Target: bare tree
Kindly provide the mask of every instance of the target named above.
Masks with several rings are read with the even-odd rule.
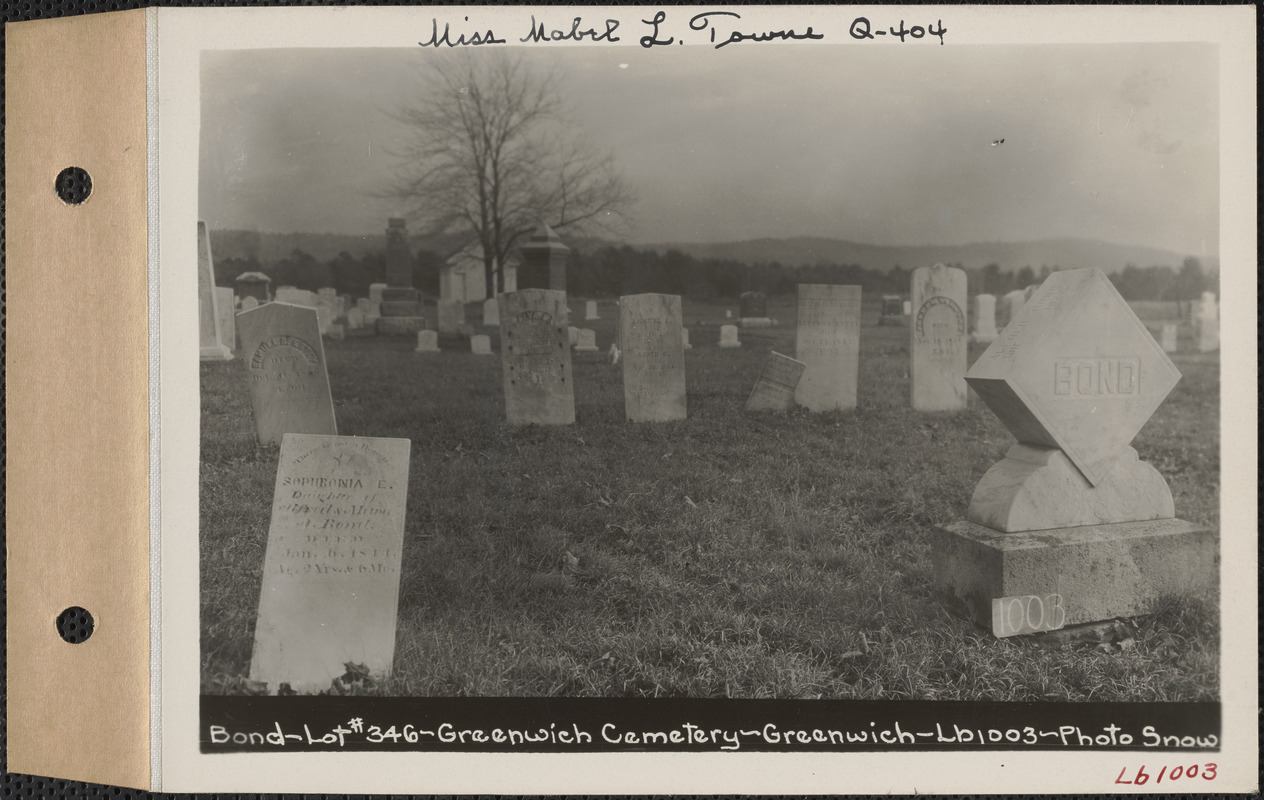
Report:
[[[543,223],[577,232],[613,231],[622,222],[633,197],[609,154],[586,143],[562,97],[557,72],[535,73],[518,58],[494,52],[474,54],[463,53],[434,61],[426,76],[426,85],[417,99],[392,112],[392,116],[409,128],[402,145],[393,154],[401,160],[401,176],[384,194],[407,203],[409,216],[428,232],[458,235],[467,244],[481,245],[489,294],[501,284],[499,271],[516,243]]]

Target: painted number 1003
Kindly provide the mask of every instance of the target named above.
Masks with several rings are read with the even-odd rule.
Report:
[[[1066,621],[1066,614],[1062,596],[1055,594],[1016,596],[994,599],[992,603],[992,633],[999,638],[1029,633],[1058,630],[1064,626]]]

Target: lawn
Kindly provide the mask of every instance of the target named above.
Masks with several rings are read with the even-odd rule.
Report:
[[[686,300],[688,419],[670,424],[624,423],[621,372],[605,355],[616,329],[617,308],[603,299],[599,321],[583,322],[583,298],[571,299],[572,323],[595,328],[602,353],[575,353],[576,423],[572,426],[511,428],[504,422],[500,358],[473,356],[464,340],[432,355],[415,354],[408,338],[366,338],[324,342],[340,434],[409,438],[412,446],[394,675],[370,691],[386,695],[834,698],[1145,701],[1208,700],[1219,697],[1218,597],[1167,597],[1157,613],[1121,623],[1107,641],[1052,645],[1045,635],[1000,640],[941,609],[932,592],[929,535],[934,525],[962,518],[975,483],[1012,443],[1012,436],[975,397],[966,412],[919,414],[908,408],[908,328],[878,325],[877,297],[865,298],[857,410],[843,413],[746,414],[742,408],[768,350],[794,354],[794,298],[769,301],[776,328],[743,330],[740,350],[716,348],[727,305]],[[256,446],[242,362],[202,363],[200,579],[202,688],[207,693],[238,693],[248,671],[278,451]],[[1216,354],[1175,353],[1183,378],[1133,444],[1170,481],[1179,518],[1219,525],[1219,366]],[[467,320],[483,318],[472,304]]]

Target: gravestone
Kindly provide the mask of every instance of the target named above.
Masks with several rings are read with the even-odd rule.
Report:
[[[966,275],[964,270],[937,264],[915,270],[911,278],[914,315],[910,325],[910,376],[912,409],[919,411],[948,411],[966,408],[967,393],[964,379],[967,363],[966,294]]]
[[[966,375],[969,384],[1017,440],[1003,460],[989,468],[975,489],[964,520],[937,528],[932,542],[935,584],[949,607],[985,626],[990,624],[994,599],[1058,595],[1068,625],[1152,612],[1160,596],[1187,593],[1215,584],[1216,533],[1176,519],[1172,496],[1164,478],[1139,459],[1130,442],[1179,379],[1178,371],[1104,274],[1094,269],[1054,272]]]
[[[507,422],[511,424],[572,424],[575,418],[571,355],[567,334],[568,316],[565,292],[540,289],[527,289],[500,295],[501,327],[501,351]]]
[[[1199,352],[1211,352],[1220,349],[1219,324],[1219,316],[1217,300],[1214,292],[1203,292],[1200,303],[1198,321],[1199,335]]]
[[[460,300],[447,300],[439,299],[437,303],[437,327],[439,335],[448,336],[454,336],[459,335],[459,327],[465,324],[464,309],[464,303]]]
[[[903,315],[907,317],[912,315],[912,301],[908,300],[903,300]]]
[[[732,310],[730,309],[726,309],[725,314],[726,318],[731,319],[732,317]]]
[[[383,290],[389,288],[389,284],[383,283],[372,283],[369,287],[369,301],[376,303],[381,303]]]
[[[500,323],[498,303],[495,298],[489,298],[484,301],[482,308],[483,312],[483,326],[488,327],[498,327]]]
[[[423,330],[417,332],[417,345],[414,352],[421,353],[440,352],[437,332],[432,330]]]
[[[599,319],[598,306],[596,301],[590,300],[586,302],[586,309],[585,320],[588,321]]]
[[[881,299],[881,311],[878,322],[878,326],[889,325],[905,325],[905,319],[904,302],[899,295],[883,295]]]
[[[1165,353],[1170,353],[1177,352],[1177,325],[1173,323],[1164,323],[1161,329],[1161,346]]]
[[[796,389],[807,367],[805,363],[775,352],[770,352],[745,406],[745,411],[788,411],[795,402]]]
[[[198,289],[200,354],[200,361],[219,361],[232,359],[231,349],[225,339],[220,320],[219,301],[216,290],[209,234],[203,221],[197,223]]]
[[[738,329],[736,325],[727,324],[720,327],[720,339],[717,345],[721,348],[728,349],[741,347],[741,343],[738,339]]]
[[[367,317],[372,307],[371,301],[367,298],[360,298],[355,301],[355,308],[359,310],[365,317]]]
[[[578,352],[593,352],[599,349],[596,343],[596,332],[592,329],[579,329],[577,343],[574,349]]]
[[[573,347],[578,343],[579,329],[574,326],[569,326],[567,332],[569,345]]]
[[[346,337],[346,333],[345,326],[341,323],[335,323],[330,325],[329,329],[326,335],[332,340],[344,340]]]
[[[988,294],[980,294],[975,297],[975,330],[972,338],[976,341],[989,343],[995,340],[998,334],[996,326],[996,299],[994,295]]]
[[[346,314],[347,328],[350,330],[358,330],[364,327],[365,323],[365,313],[357,306],[348,309]]]
[[[851,409],[856,407],[862,290],[860,286],[800,284],[797,289],[797,318],[795,358],[806,366],[795,390],[795,398],[798,404],[814,412]]]
[[[233,289],[228,287],[215,287],[215,292],[217,296],[217,311],[219,318],[221,340],[230,351],[235,351],[237,346]]]
[[[648,293],[620,297],[619,338],[622,348],[625,417],[631,422],[656,422],[686,419],[686,387],[682,344],[679,335],[682,319],[682,301],[678,295]]]
[[[322,336],[327,335],[330,327],[333,321],[333,314],[330,307],[322,303],[318,303],[313,306],[317,313],[318,329]]]
[[[336,424],[316,310],[281,302],[274,302],[238,314],[236,321],[248,381],[258,440],[261,444],[280,444],[282,436],[287,433],[337,435]]]
[[[520,249],[523,262],[529,274],[536,276],[548,274],[548,289],[565,292],[567,288],[566,265],[570,250],[547,224],[543,224]]]
[[[478,334],[470,337],[471,351],[474,355],[492,355],[490,344],[490,336],[483,334]]]
[[[270,290],[271,278],[263,273],[255,271],[240,273],[234,280],[235,288],[235,294],[243,298],[252,297],[260,304],[268,302],[270,298]]]
[[[387,287],[411,288],[413,284],[412,269],[412,257],[407,243],[406,222],[401,218],[389,218],[386,231],[385,254],[385,265]]]
[[[691,350],[692,346],[689,340],[689,332],[688,328],[682,326],[681,331],[681,336],[682,348],[685,350]]]
[[[241,310],[243,311],[252,310],[259,307],[260,301],[252,296],[247,296],[242,299],[241,304]],[[234,323],[234,329],[235,327],[235,321]]]
[[[287,433],[282,441],[263,568],[262,582],[249,679],[266,683],[269,694],[275,694],[284,682],[299,695],[328,691],[333,681],[357,665],[367,668],[370,679],[380,684],[391,671],[395,644],[410,444],[408,439],[327,436]]]
[[[767,327],[772,325],[772,320],[768,317],[767,306],[767,296],[761,292],[750,291],[739,295],[739,312],[740,316],[739,323],[742,327]]]
[[[1015,290],[1008,293],[1003,297],[1004,309],[1004,324],[1002,328],[1007,327],[1009,323],[1015,319],[1025,304],[1026,298],[1025,292],[1021,290]]]

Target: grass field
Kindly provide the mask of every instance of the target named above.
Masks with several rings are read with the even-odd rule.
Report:
[[[464,342],[436,355],[418,355],[407,338],[327,341],[325,347],[340,434],[411,438],[412,450],[394,676],[369,691],[391,695],[723,697],[1147,701],[1213,699],[1219,695],[1218,597],[1167,597],[1160,612],[1121,624],[1108,642],[1052,646],[1041,636],[1001,640],[943,611],[932,595],[929,535],[933,525],[962,518],[975,484],[1013,439],[977,398],[959,414],[918,414],[908,407],[908,328],[877,325],[877,298],[865,298],[857,410],[845,413],[745,414],[742,408],[768,349],[794,354],[793,298],[773,298],[769,308],[779,327],[743,331],[740,350],[716,348],[725,306],[684,302],[693,349],[686,353],[689,418],[672,424],[624,423],[620,366],[610,366],[604,352],[614,336],[616,307],[603,300],[600,321],[583,323],[583,300],[571,300],[573,324],[596,328],[601,353],[575,353],[576,425],[511,429],[504,421],[499,357],[473,357]],[[239,692],[248,669],[278,452],[256,446],[242,362],[202,363],[201,579],[202,683],[208,693]],[[1180,518],[1217,527],[1219,488],[1219,368],[1216,354],[1177,353],[1182,379],[1133,444],[1169,481]],[[472,304],[466,319],[482,320]]]

